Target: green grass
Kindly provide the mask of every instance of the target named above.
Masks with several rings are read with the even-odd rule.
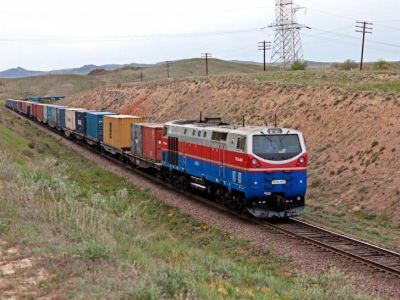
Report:
[[[311,70],[291,72],[268,72],[249,75],[257,80],[271,82],[281,84],[295,84],[318,87],[335,87],[343,89],[347,91],[359,92],[363,91],[382,92],[394,92],[396,93],[400,91],[400,73],[397,71],[366,71],[362,72],[356,71],[341,71],[325,69],[318,70]]]
[[[39,284],[36,297],[51,292],[57,292],[69,298],[84,299],[106,298],[115,299],[160,299],[183,298],[196,299],[364,299],[368,297],[355,292],[348,278],[335,269],[318,276],[288,273],[289,263],[265,251],[257,250],[247,243],[198,221],[174,208],[165,205],[146,191],[90,163],[61,145],[54,139],[39,131],[23,120],[19,120],[0,107],[0,237],[10,243],[23,248],[26,254],[37,258],[37,267],[45,267],[51,275]]]

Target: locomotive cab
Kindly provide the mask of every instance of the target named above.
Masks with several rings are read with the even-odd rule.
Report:
[[[304,209],[307,180],[307,155],[304,140],[302,133],[294,130],[275,128],[268,128],[270,129],[258,131],[252,134],[248,149],[251,154],[249,184],[250,189],[247,191],[248,207],[249,212],[259,218],[288,217],[300,215]]]

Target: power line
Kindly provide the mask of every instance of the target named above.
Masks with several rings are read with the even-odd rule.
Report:
[[[155,40],[168,39],[191,38],[195,38],[204,36],[215,35],[225,35],[238,34],[252,32],[261,32],[265,30],[265,27],[260,27],[256,28],[252,28],[235,30],[225,31],[203,32],[180,33],[172,34],[147,35],[127,36],[98,36],[92,37],[54,36],[37,36],[27,37],[17,38],[19,37],[0,38],[0,42],[70,42],[82,41],[87,42],[108,42],[121,41],[144,40]]]
[[[201,57],[205,59],[206,72],[206,76],[210,75],[209,74],[209,68],[208,66],[209,60],[212,56],[212,54],[207,52],[206,53],[202,53],[202,56]]]
[[[166,61],[167,76],[167,78],[170,78],[170,61]]]
[[[267,50],[271,50],[271,42],[268,41],[268,42],[264,40],[265,41],[259,42],[259,45],[258,50],[263,51],[263,59],[264,73],[266,70],[266,52]]]
[[[366,34],[372,34],[372,27],[367,27],[373,25],[373,23],[369,23],[365,21],[357,21],[356,24],[356,32],[362,33],[362,45],[361,56],[360,67],[360,71],[362,71],[363,67],[364,54],[365,38]],[[360,30],[361,29],[363,30]]]

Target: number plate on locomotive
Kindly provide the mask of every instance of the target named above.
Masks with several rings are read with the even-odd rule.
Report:
[[[282,185],[286,184],[286,180],[272,180],[272,184],[275,185]]]

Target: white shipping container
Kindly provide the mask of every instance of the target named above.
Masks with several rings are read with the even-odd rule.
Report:
[[[65,111],[65,118],[66,128],[72,131],[75,131],[76,129],[76,120],[75,115],[76,111],[86,111],[85,109],[75,108],[66,108]]]
[[[47,121],[47,109],[48,105],[43,105],[43,123],[46,123]]]

